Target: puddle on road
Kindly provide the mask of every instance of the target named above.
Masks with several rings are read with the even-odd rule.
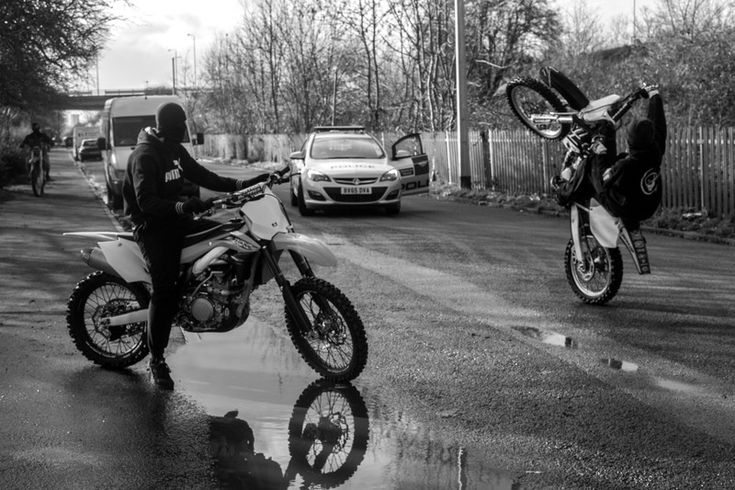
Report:
[[[572,349],[576,349],[578,347],[577,343],[573,338],[551,331],[544,330],[533,327],[511,327],[515,330],[524,335],[550,345],[560,346]]]
[[[508,489],[517,488],[514,472],[489,467],[482,453],[442,440],[403,412],[389,407],[366,389],[361,390],[349,384],[336,385],[316,380],[317,376],[300,358],[285,331],[281,333],[251,317],[245,325],[226,334],[207,334],[178,348],[169,358],[178,389],[191,397],[210,415],[210,450],[217,461],[223,483],[247,488],[254,478],[264,478],[278,484],[278,488],[438,488],[445,489],[478,488]]]

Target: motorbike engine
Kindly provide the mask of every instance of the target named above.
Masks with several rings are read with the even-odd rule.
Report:
[[[222,332],[230,330],[247,319],[249,312],[250,283],[246,281],[238,281],[231,269],[213,267],[203,273],[203,278],[187,289],[181,300],[180,312],[177,318],[179,325],[185,330],[191,332]]]

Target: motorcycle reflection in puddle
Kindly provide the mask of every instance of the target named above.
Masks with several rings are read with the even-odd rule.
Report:
[[[238,411],[232,411],[223,416],[213,416],[210,420],[210,450],[215,460],[215,471],[221,485],[226,488],[271,489],[285,489],[299,474],[303,480],[302,488],[331,488],[343,484],[354,474],[365,455],[369,434],[369,426],[367,408],[358,390],[350,384],[339,384],[319,379],[307,387],[297,399],[290,418],[288,429],[288,443],[290,460],[284,472],[277,462],[256,451],[253,432],[248,423],[237,417]]]

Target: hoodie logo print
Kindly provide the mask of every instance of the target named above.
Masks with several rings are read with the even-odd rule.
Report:
[[[645,172],[640,181],[641,189],[644,195],[649,195],[653,194],[656,190],[658,186],[658,182],[660,177],[659,173],[652,169],[650,169]]]
[[[165,173],[165,182],[167,183],[171,181],[177,180],[181,178],[181,169],[180,165],[179,160],[173,160],[175,168]]]

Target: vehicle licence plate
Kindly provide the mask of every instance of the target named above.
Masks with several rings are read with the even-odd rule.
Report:
[[[364,194],[368,195],[372,193],[371,187],[365,187],[355,186],[353,187],[341,187],[341,195],[347,195]]]

